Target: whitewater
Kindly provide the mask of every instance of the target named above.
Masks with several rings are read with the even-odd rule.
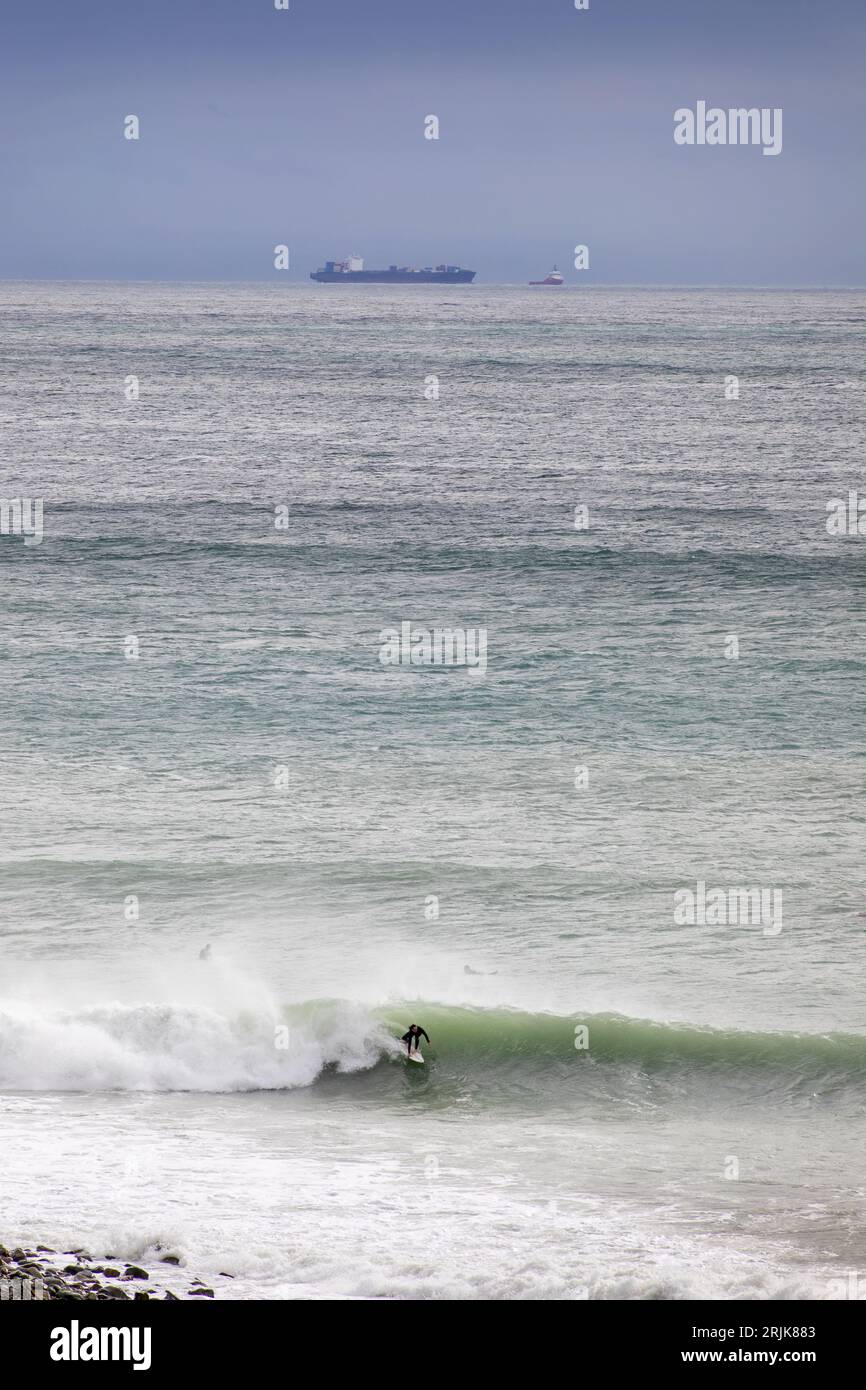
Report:
[[[220,1298],[556,1299],[831,1298],[861,1259],[866,1033],[864,987],[862,538],[829,535],[826,507],[862,474],[865,296],[854,292],[602,290],[540,298],[515,286],[322,293],[317,286],[2,286],[3,495],[44,499],[42,544],[0,535],[0,696],[6,741],[0,776],[0,1116],[4,1169],[1,1241],[154,1264],[169,1249]],[[381,664],[380,634],[404,624],[485,633],[485,672]],[[772,925],[676,917],[676,903],[757,888],[781,906]],[[415,1021],[431,1034],[425,1068],[406,1068],[398,1038]],[[436,403],[423,395],[430,372],[441,381]]]

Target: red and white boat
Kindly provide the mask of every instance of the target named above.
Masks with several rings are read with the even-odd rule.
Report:
[[[544,280],[534,281],[528,282],[532,286],[562,286],[564,283],[564,278],[555,265],[553,269]]]

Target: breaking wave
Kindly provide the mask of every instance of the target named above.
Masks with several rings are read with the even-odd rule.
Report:
[[[99,1005],[79,1009],[42,1011],[18,1004],[0,1008],[0,1088],[7,1090],[63,1091],[100,1090],[222,1092],[289,1089],[313,1085],[324,1074],[369,1072],[400,1057],[399,1035],[410,1021],[420,1021],[430,1034],[428,1077],[490,1081],[507,1078],[526,1084],[560,1079],[564,1070],[591,1066],[595,1086],[607,1075],[624,1070],[653,1077],[675,1072],[780,1078],[783,1084],[842,1084],[866,1081],[866,1036],[849,1034],[767,1033],[716,1029],[635,1019],[613,1014],[560,1016],[501,1008],[469,1008],[417,1002],[374,1008],[343,1000],[318,1000],[273,1010],[249,1009],[235,1013],[203,1006],[160,1003]]]

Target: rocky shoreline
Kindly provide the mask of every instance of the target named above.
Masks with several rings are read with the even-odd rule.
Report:
[[[168,1251],[156,1257],[163,1270],[152,1273],[136,1264],[108,1256],[100,1260],[81,1249],[60,1252],[39,1244],[35,1249],[18,1247],[11,1250],[0,1244],[0,1299],[31,1300],[87,1300],[176,1301],[196,1297],[215,1298],[214,1289],[199,1279],[191,1280],[185,1292],[180,1287],[180,1257]],[[164,1283],[169,1271],[175,1276],[172,1280],[178,1291],[173,1291]]]

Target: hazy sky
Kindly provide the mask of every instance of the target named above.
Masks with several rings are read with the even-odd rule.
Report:
[[[325,259],[360,253],[369,265],[449,261],[477,269],[479,281],[525,281],[557,264],[577,283],[866,284],[866,0],[592,0],[584,13],[570,0],[291,0],[288,12],[260,0],[0,0],[0,277],[270,279],[275,243],[291,247],[290,279],[303,279]],[[776,158],[752,146],[684,147],[673,143],[673,111],[703,99],[711,106],[783,108],[783,150]],[[590,247],[590,272],[572,269],[575,243]],[[124,140],[123,121],[131,113],[141,118],[140,140]],[[424,139],[424,116],[439,116],[440,140]]]

